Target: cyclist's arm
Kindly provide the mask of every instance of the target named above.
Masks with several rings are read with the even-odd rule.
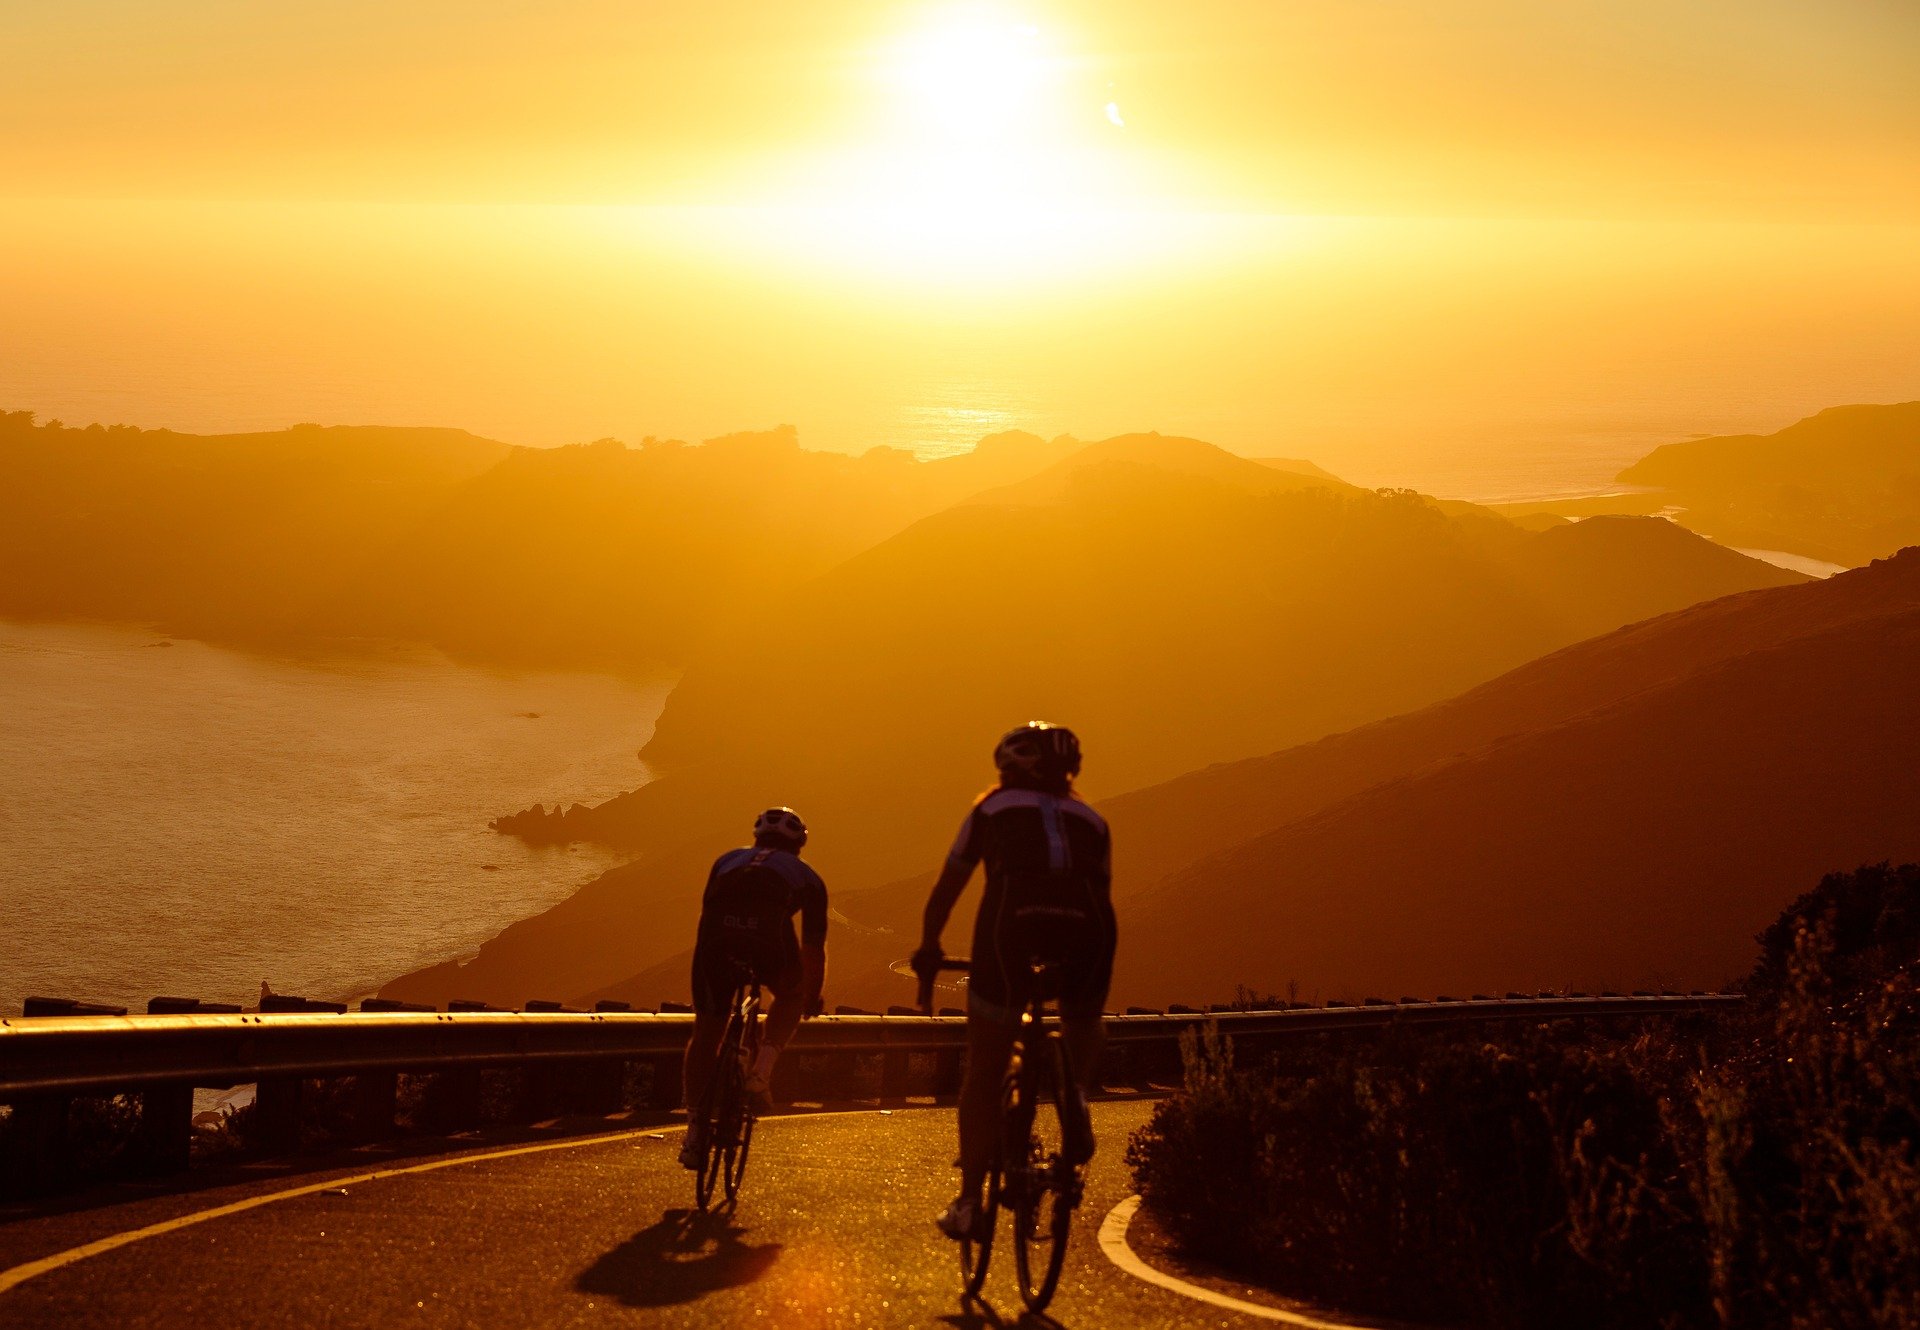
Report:
[[[823,991],[826,968],[827,898],[824,882],[814,875],[803,898],[801,910],[801,947],[802,989],[809,1011],[819,1002]]]
[[[941,947],[941,937],[954,907],[972,875],[975,862],[950,855],[929,897],[923,917],[922,951],[938,951]]]
[[[932,955],[940,952],[942,934],[954,907],[982,857],[983,819],[977,804],[962,825],[928,900],[923,916],[923,931],[919,954]]]

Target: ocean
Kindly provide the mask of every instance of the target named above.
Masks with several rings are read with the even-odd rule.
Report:
[[[533,848],[487,829],[489,817],[534,803],[602,799],[648,779],[636,753],[649,736],[672,681],[631,681],[590,674],[493,672],[415,649],[358,644],[351,653],[301,660],[255,655],[117,626],[0,623],[0,1013],[17,1012],[26,995],[69,996],[141,1009],[154,994],[252,1003],[264,979],[278,992],[347,1000],[412,967],[466,954],[503,927],[562,899],[616,860],[593,847]]]

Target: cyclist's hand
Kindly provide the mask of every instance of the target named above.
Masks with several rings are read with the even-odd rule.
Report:
[[[809,1019],[823,1015],[825,1010],[824,995],[816,994],[808,998],[803,1013],[803,1019]]]
[[[922,947],[913,954],[909,963],[915,974],[923,979],[931,978],[937,973],[939,965],[945,960],[945,954],[938,945]]]

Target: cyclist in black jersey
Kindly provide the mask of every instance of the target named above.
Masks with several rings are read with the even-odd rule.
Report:
[[[976,865],[986,866],[985,888],[974,928],[968,996],[968,1054],[959,1114],[961,1190],[938,1224],[944,1234],[959,1241],[973,1230],[993,1152],[1001,1087],[1036,959],[1051,961],[1059,983],[1056,996],[1073,1065],[1082,1080],[1076,1094],[1077,1140],[1065,1143],[1074,1163],[1084,1162],[1094,1151],[1084,1092],[1093,1084],[1103,1035],[1101,1016],[1110,982],[1117,933],[1110,898],[1111,854],[1107,824],[1072,789],[1082,761],[1078,740],[1067,728],[1034,722],[1007,733],[994,750],[1000,783],[978,799],[963,826],[926,905],[921,944],[912,961],[917,972],[929,974],[942,958],[941,934]]]
[[[798,857],[809,832],[793,809],[782,807],[763,811],[754,824],[752,846],[729,851],[714,862],[704,893],[692,968],[695,1027],[684,1057],[683,1088],[690,1119],[713,1070],[739,976],[738,961],[773,995],[755,1064],[747,1069],[746,1090],[762,1113],[772,1108],[769,1087],[774,1062],[804,1017],[820,1014],[826,962],[827,892],[821,877]],[[700,1123],[693,1122],[681,1152],[681,1164],[697,1170],[701,1160]],[[801,921],[797,937],[792,923],[796,913]]]

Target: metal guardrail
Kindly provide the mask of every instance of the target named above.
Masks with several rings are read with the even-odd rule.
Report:
[[[578,1061],[644,1061],[681,1053],[693,1019],[685,1014],[460,1011],[327,1014],[214,1014],[0,1018],[0,1104],[36,1094],[100,1095],[167,1085],[223,1088],[273,1078],[327,1078],[385,1071],[421,1071]],[[1272,1010],[1110,1015],[1105,1020],[1109,1044],[1172,1042],[1187,1028],[1213,1020],[1225,1034],[1254,1038],[1403,1025],[1434,1025],[1491,1020],[1627,1017],[1726,1008],[1741,1003],[1738,994],[1695,994],[1622,997],[1533,997],[1421,1000]],[[931,1053],[965,1046],[965,1020],[959,1016],[822,1016],[802,1025],[791,1047],[800,1053]]]
[[[651,1067],[646,1100],[656,1109],[677,1107],[680,1091],[679,1063],[693,1018],[682,1013],[399,1011],[37,1016],[0,1019],[0,1103],[13,1104],[17,1140],[35,1140],[57,1155],[72,1099],[140,1095],[139,1155],[150,1172],[185,1168],[191,1151],[193,1089],[256,1084],[262,1140],[291,1150],[299,1142],[302,1086],[310,1080],[354,1079],[357,1117],[368,1138],[392,1131],[399,1075],[429,1075],[455,1084],[451,1098],[477,1100],[483,1071],[520,1069],[532,1102],[547,1108],[618,1109],[632,1063]],[[1252,1050],[1308,1034],[1520,1020],[1639,1018],[1735,1007],[1738,995],[1525,997],[1384,1001],[1260,1011],[1139,1011],[1105,1018],[1118,1079],[1144,1085],[1148,1068],[1165,1078],[1177,1075],[1180,1034],[1210,1022]],[[812,1089],[820,1089],[820,1068],[844,1083],[858,1059],[879,1055],[882,1099],[957,1091],[967,1027],[962,1016],[833,1015],[803,1024],[780,1065],[782,1098],[825,1098],[822,1094],[793,1093],[813,1063]]]

